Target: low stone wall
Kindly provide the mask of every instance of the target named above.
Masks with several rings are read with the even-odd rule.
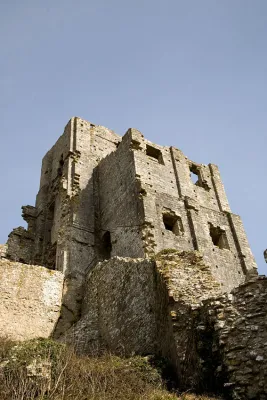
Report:
[[[24,264],[10,261],[0,257],[0,336],[14,340],[23,340],[41,337],[47,338],[51,335],[56,324],[60,313],[63,282],[63,273],[56,271],[52,271],[43,267]]]

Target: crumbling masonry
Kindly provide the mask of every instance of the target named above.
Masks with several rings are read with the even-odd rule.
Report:
[[[254,396],[267,396],[261,375],[255,389],[234,375],[233,382],[227,382],[233,375],[235,370],[228,353],[233,351],[230,340],[232,325],[240,317],[239,307],[243,304],[243,324],[249,332],[262,332],[260,325],[266,323],[266,302],[258,300],[249,301],[248,309],[253,309],[253,304],[260,303],[261,322],[252,330],[254,314],[249,318],[245,301],[255,295],[248,295],[247,288],[255,287],[264,299],[266,282],[257,276],[257,270],[240,217],[231,212],[217,166],[213,164],[203,165],[190,160],[179,150],[173,147],[162,147],[147,141],[137,129],[129,129],[122,138],[110,130],[75,117],[70,120],[60,138],[43,159],[40,186],[35,206],[24,206],[22,216],[28,224],[27,230],[21,227],[14,229],[9,236],[4,257],[19,263],[39,265],[63,273],[64,281],[61,315],[53,333],[55,337],[75,342],[81,352],[90,352],[93,348],[144,354],[153,353],[166,357],[175,369],[181,386],[202,388],[210,375],[221,389],[225,385],[236,398],[267,398]],[[238,368],[248,361],[241,350],[241,356],[236,356]],[[257,362],[266,362],[266,346],[264,355],[256,353]],[[247,377],[256,372],[248,362]],[[252,352],[262,352],[252,340]],[[228,330],[221,336],[220,331],[227,326]],[[205,350],[209,355],[205,361]],[[228,294],[234,289],[236,294]],[[204,346],[203,337],[207,338]]]

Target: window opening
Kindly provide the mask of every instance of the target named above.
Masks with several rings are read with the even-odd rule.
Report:
[[[58,171],[58,176],[62,176],[63,172],[63,167],[64,163],[63,154],[61,154],[61,158],[60,158],[58,170],[57,173]]]
[[[208,191],[210,190],[210,188],[208,184],[205,180],[202,179],[200,167],[196,164],[191,164],[189,167],[190,171],[190,175],[192,183],[197,186],[201,187]]]
[[[112,249],[111,236],[109,231],[106,231],[103,236],[102,238],[104,258],[107,259],[109,259],[111,256]]]
[[[196,165],[192,164],[190,167],[190,176],[193,183],[198,186],[202,186],[200,184],[201,181],[200,174],[198,167]]]
[[[163,214],[163,223],[166,230],[170,231],[176,235],[177,236],[183,233],[184,231],[181,218],[175,215],[169,214]]]
[[[55,202],[53,201],[48,207],[46,211],[45,229],[44,240],[41,240],[42,252],[42,258],[43,266],[44,264],[47,268],[54,269],[55,269],[56,255],[56,249],[57,245],[55,241],[53,243],[53,230],[54,222],[55,206]]]
[[[56,202],[52,202],[49,206],[47,211],[46,220],[45,232],[46,238],[45,242],[47,243],[51,243],[52,235],[52,230],[54,221],[55,203]]]
[[[229,246],[227,238],[226,233],[224,230],[219,227],[215,227],[211,224],[209,224],[209,230],[213,245],[221,249],[229,249]]]
[[[146,145],[146,155],[158,161],[158,163],[165,165],[164,164],[162,154],[160,150],[152,146],[148,145]]]

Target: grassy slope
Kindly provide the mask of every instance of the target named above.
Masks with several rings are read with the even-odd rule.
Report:
[[[158,370],[150,365],[147,358],[141,357],[122,358],[110,355],[99,357],[77,356],[72,349],[50,340],[39,339],[17,344],[4,340],[0,341],[0,400],[30,400],[34,399],[43,400],[152,400],[214,400],[209,397],[187,394],[177,395],[166,390]]]

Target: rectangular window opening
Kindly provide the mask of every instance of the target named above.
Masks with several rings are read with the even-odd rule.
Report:
[[[103,236],[102,239],[102,247],[103,255],[104,259],[110,259],[111,257],[112,248],[111,235],[109,231],[106,231]]]
[[[210,187],[209,187],[207,182],[202,179],[200,167],[199,165],[191,163],[189,167],[190,171],[190,175],[192,183],[197,186],[201,187],[208,191],[210,190]]]
[[[164,164],[162,154],[160,150],[152,146],[148,145],[146,145],[146,155],[158,161],[158,163],[165,165]]]
[[[218,227],[215,227],[211,224],[209,224],[209,230],[213,245],[221,249],[229,249],[229,246],[227,238],[226,233],[224,230],[217,226]]]
[[[200,182],[201,182],[200,174],[199,169],[195,164],[191,164],[190,167],[190,176],[193,183],[198,186],[201,186]]]
[[[177,236],[183,233],[184,231],[181,218],[178,216],[171,214],[163,214],[163,223],[166,230],[170,231]]]

